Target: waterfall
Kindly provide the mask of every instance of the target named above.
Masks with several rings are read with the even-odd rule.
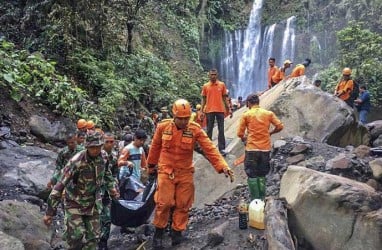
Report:
[[[310,42],[311,42],[311,47],[312,59],[315,61],[319,61],[321,65],[322,63],[322,52],[321,45],[318,39],[315,35],[313,35]]]
[[[269,57],[276,57],[276,66],[282,66],[282,62],[287,58],[293,61],[295,52],[295,23],[296,17],[292,16],[279,24],[275,24],[265,27],[261,27],[262,0],[255,0],[251,12],[248,27],[244,30],[237,30],[233,32],[225,32],[223,40],[224,42],[221,53],[220,64],[218,68],[219,72],[219,78],[226,83],[230,91],[232,97],[242,96],[244,98],[251,93],[265,90],[267,87],[267,79],[268,61]]]
[[[255,0],[251,11],[249,23],[247,28],[244,32],[243,50],[241,56],[239,63],[238,85],[234,92],[237,96],[245,96],[249,93],[259,90],[259,82],[257,82],[258,78],[256,77],[255,66],[260,67],[259,62],[260,54],[257,52],[260,51],[261,25],[260,24],[261,18],[262,0]]]
[[[280,61],[282,62],[287,59],[291,59],[294,58],[295,42],[295,28],[294,30],[295,24],[295,20],[296,20],[295,16],[293,16],[289,18],[288,17],[286,27],[284,33],[282,47],[281,59]]]

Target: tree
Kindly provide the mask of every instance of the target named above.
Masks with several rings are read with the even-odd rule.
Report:
[[[372,96],[372,100],[375,104],[382,105],[382,36],[367,29],[363,29],[363,23],[351,22],[348,27],[338,32],[337,32],[339,55],[338,61],[341,68],[346,67],[350,67],[353,71],[353,78],[360,84],[366,84]]]
[[[139,20],[139,14],[141,9],[146,5],[149,0],[116,0],[118,1],[113,1],[112,6],[113,4],[114,9],[118,11],[122,15],[122,19],[124,22],[126,26],[127,34],[127,52],[128,54],[132,54],[133,50],[132,45],[133,34],[133,30],[135,26]]]

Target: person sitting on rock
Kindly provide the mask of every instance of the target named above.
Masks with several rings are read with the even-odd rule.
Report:
[[[293,77],[298,77],[304,75],[305,75],[305,70],[311,63],[311,59],[307,58],[306,58],[304,62],[300,64],[297,64],[288,78]]]

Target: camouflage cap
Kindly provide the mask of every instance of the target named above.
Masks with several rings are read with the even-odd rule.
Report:
[[[94,133],[88,134],[85,140],[85,147],[89,147],[102,146],[104,143],[102,134],[98,132],[96,132]]]

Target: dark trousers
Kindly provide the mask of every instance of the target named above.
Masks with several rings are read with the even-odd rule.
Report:
[[[213,112],[209,113],[206,113],[207,123],[207,133],[208,137],[212,140],[212,135],[215,119],[216,117],[218,128],[218,148],[219,150],[223,150],[225,149],[225,145],[224,126],[224,113],[222,112]]]

